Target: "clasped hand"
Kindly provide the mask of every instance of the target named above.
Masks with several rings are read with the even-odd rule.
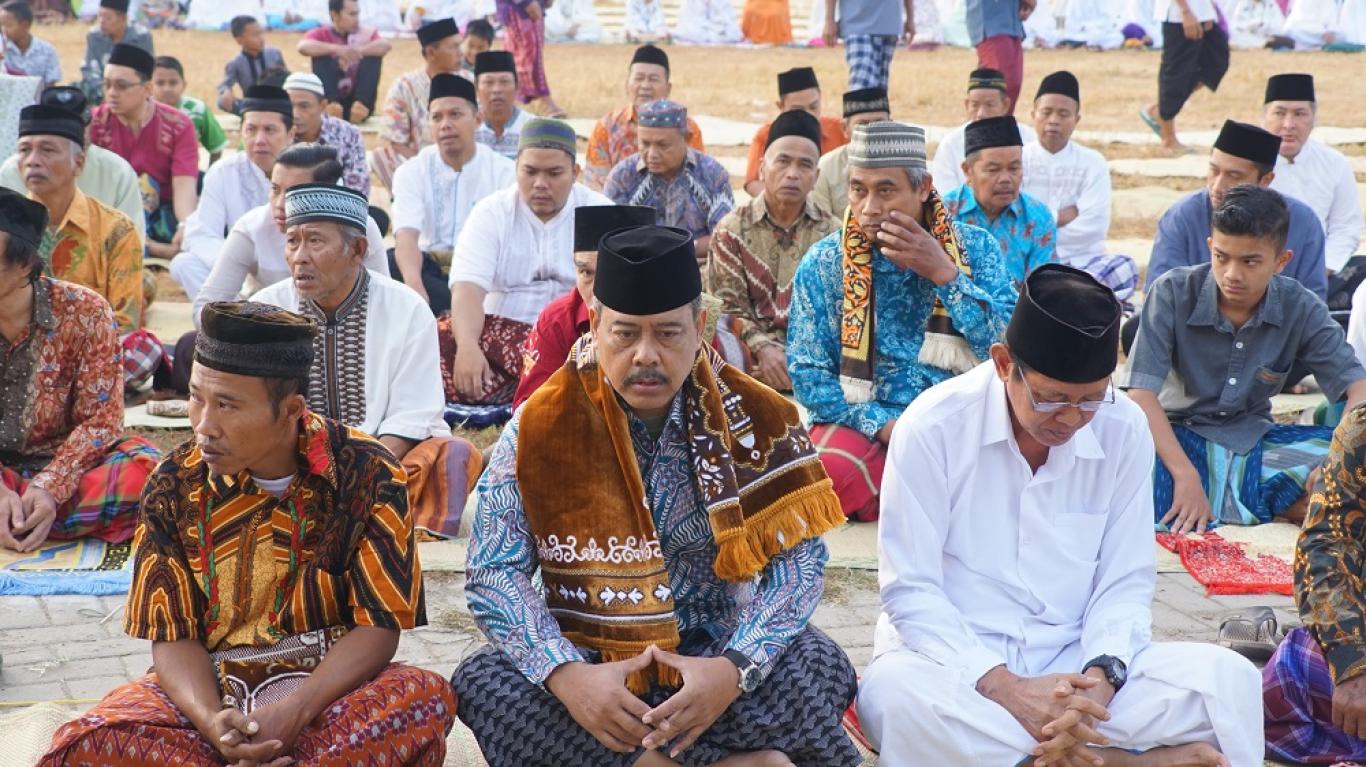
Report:
[[[1100,767],[1104,761],[1091,747],[1107,747],[1110,741],[1098,732],[1096,723],[1111,719],[1106,706],[1113,695],[1113,688],[1096,678],[1082,674],[1056,674],[1037,677],[1020,677],[1010,674],[1007,682],[991,685],[981,693],[1004,707],[1039,744],[1031,751],[1035,767]]]
[[[303,726],[297,719],[297,708],[285,701],[274,705],[258,708],[249,716],[233,708],[227,708],[217,713],[209,723],[208,739],[232,767],[287,767],[296,761],[290,754]]]

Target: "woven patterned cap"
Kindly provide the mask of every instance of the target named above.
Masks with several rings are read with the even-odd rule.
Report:
[[[291,187],[285,192],[286,226],[319,221],[331,221],[357,229],[363,232],[367,229],[368,204],[365,196],[347,187],[323,184],[304,184]]]
[[[916,170],[927,170],[926,138],[923,128],[892,121],[880,121],[856,127],[848,150],[848,162],[851,167],[872,168],[898,167]]]
[[[527,122],[519,136],[518,151],[535,148],[552,149],[559,149],[566,152],[572,157],[576,157],[577,147],[577,137],[572,127],[564,121],[547,118],[537,118]]]
[[[686,129],[688,118],[687,109],[680,103],[665,99],[651,102],[640,108],[638,115],[638,123],[640,127],[655,128],[669,128]]]

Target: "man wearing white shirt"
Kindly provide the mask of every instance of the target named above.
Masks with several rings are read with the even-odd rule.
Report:
[[[487,196],[514,183],[516,173],[514,162],[475,142],[475,132],[481,120],[474,86],[462,76],[442,73],[432,78],[427,118],[435,143],[422,149],[412,161],[402,164],[395,172],[392,185],[395,239],[393,273],[427,301],[435,316],[450,311],[451,298],[447,275],[454,246],[473,206]]]
[[[953,129],[941,139],[936,150],[931,170],[934,187],[942,192],[947,192],[962,186],[967,180],[963,169],[966,126],[975,121],[1008,114],[1010,106],[1005,75],[996,69],[980,68],[973,71],[969,78],[964,105],[967,121],[961,126]],[[1027,143],[1035,141],[1037,137],[1031,127],[1021,124],[1019,128],[1023,140]]]
[[[1111,182],[1105,158],[1098,152],[1071,140],[1080,118],[1079,82],[1071,72],[1059,71],[1045,77],[1038,88],[1032,112],[1038,137],[1023,149],[1023,192],[1048,206],[1057,221],[1056,252],[1058,261],[1086,271],[1113,290],[1122,303],[1132,298],[1137,285],[1138,269],[1132,258],[1124,255],[1107,255],[1104,246],[1111,220]]]
[[[1003,342],[992,346],[990,362],[924,392],[898,421],[890,441],[879,541],[882,612],[858,702],[859,719],[887,763],[902,765],[1013,765],[1029,763],[1131,765],[1207,765],[1211,767],[1261,767],[1263,748],[1260,674],[1250,662],[1213,644],[1151,643],[1151,603],[1155,586],[1151,483],[1154,449],[1144,413],[1112,386],[1122,311],[1112,292],[1084,272],[1050,263],[1029,276]]]
[[[1357,251],[1363,228],[1363,218],[1353,168],[1343,153],[1310,138],[1315,125],[1317,109],[1313,77],[1309,74],[1279,74],[1269,78],[1266,88],[1263,127],[1282,139],[1270,188],[1307,204],[1317,215],[1325,231],[1325,264],[1330,273],[1339,272]]]
[[[1229,38],[1217,22],[1218,14],[1214,0],[1156,0],[1156,9],[1166,19],[1162,25],[1163,49],[1158,78],[1158,101],[1140,110],[1139,116],[1159,137],[1163,146],[1173,152],[1186,149],[1177,138],[1175,119],[1190,97],[1202,86],[1216,92],[1228,69],[1230,60]]]
[[[613,201],[575,181],[580,169],[576,161],[576,136],[569,124],[553,119],[534,119],[521,131],[516,164],[516,184],[475,204],[456,242],[450,269],[451,315],[441,319],[442,363],[450,371],[445,380],[447,401],[469,404],[511,403],[522,368],[522,347],[538,315],[549,302],[576,286],[576,271],[573,258],[575,208],[585,205],[611,205]]]
[[[1345,41],[1345,35],[1339,28],[1339,0],[1296,0],[1291,5],[1285,19],[1282,35],[1293,41],[1295,50],[1318,50],[1332,43]]]
[[[292,105],[285,91],[275,86],[258,85],[248,88],[241,103],[243,150],[213,165],[205,175],[198,207],[186,220],[182,252],[171,262],[170,273],[190,297],[196,296],[210,273],[231,227],[249,211],[266,203],[270,193],[270,181],[268,177],[279,153],[294,140]]]

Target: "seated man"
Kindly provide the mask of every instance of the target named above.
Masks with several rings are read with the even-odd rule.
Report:
[[[848,143],[822,155],[818,168],[819,172],[811,196],[812,200],[831,215],[842,216],[848,205]],[[882,88],[867,88],[845,92],[843,99],[844,130],[850,137],[859,125],[891,120],[890,107],[887,91]]]
[[[288,95],[279,87],[259,85],[248,89],[245,98],[239,103],[242,119],[239,132],[242,150],[209,168],[204,177],[203,192],[195,211],[184,223],[183,250],[171,264],[170,273],[190,297],[197,296],[214,265],[230,229],[251,210],[265,204],[271,195],[269,174],[279,154],[292,143],[294,137],[292,107]]]
[[[455,20],[448,18],[433,21],[419,28],[416,33],[424,63],[423,67],[404,74],[392,84],[384,101],[380,133],[382,145],[371,153],[370,162],[383,187],[389,188],[395,169],[434,141],[428,121],[428,106],[433,78],[441,74],[457,74],[460,64],[460,32]]]
[[[1306,74],[1280,74],[1270,78],[1266,86],[1263,128],[1280,137],[1281,141],[1270,188],[1305,203],[1314,211],[1325,233],[1324,255],[1326,267],[1330,274],[1341,271],[1351,257],[1356,255],[1364,225],[1353,167],[1343,153],[1310,138],[1316,124],[1317,108],[1313,76]]]
[[[297,52],[310,59],[312,72],[323,84],[331,116],[359,124],[374,114],[383,58],[391,49],[391,43],[375,29],[361,26],[359,0],[328,0],[329,23],[308,31],[298,43]]]
[[[238,104],[246,89],[256,85],[267,84],[266,80],[288,71],[281,52],[278,48],[266,45],[262,22],[250,15],[233,16],[229,23],[229,31],[241,51],[224,66],[224,78],[217,88],[217,106],[219,110],[236,114],[240,112]]]
[[[545,11],[545,33],[547,42],[562,43],[569,42],[589,44],[598,43],[602,38],[602,27],[594,6],[594,0],[558,0]]]
[[[139,177],[144,200],[146,244],[149,255],[171,260],[179,253],[183,234],[183,224],[197,207],[199,171],[197,139],[192,121],[184,112],[153,100],[150,82],[154,69],[154,56],[140,48],[122,43],[115,46],[105,70],[105,84],[109,87],[104,103],[92,109],[89,130],[90,141],[123,157]]]
[[[142,327],[145,303],[142,242],[128,217],[81,192],[76,185],[85,163],[84,126],[77,116],[57,106],[33,105],[20,110],[18,149],[16,155],[30,198],[44,205],[52,226],[43,249],[48,273],[56,279],[81,285],[99,293],[112,307],[124,355],[125,384],[137,387],[147,382],[163,358],[161,343]]]
[[[513,184],[516,179],[515,163],[474,140],[480,117],[475,89],[469,81],[457,75],[442,72],[430,80],[430,106],[424,109],[425,131],[436,140],[398,168],[394,175],[392,204],[395,241],[393,273],[426,300],[435,316],[450,312],[451,300],[448,275],[453,248],[475,203]]]
[[[9,74],[40,78],[44,87],[58,86],[62,79],[60,62],[57,50],[51,43],[31,35],[34,16],[33,6],[27,0],[12,0],[0,6],[0,32],[3,36],[3,67]]]
[[[734,207],[734,199],[728,171],[717,160],[688,147],[688,120],[686,108],[676,102],[661,100],[645,105],[639,112],[639,153],[622,160],[609,175],[602,192],[618,204],[648,206],[657,209],[659,224],[688,230],[693,235],[699,264],[704,264],[714,229]]]
[[[1081,116],[1079,85],[1075,75],[1060,70],[1044,77],[1035,98],[1032,113],[1039,139],[1024,146],[1022,194],[1045,204],[1056,221],[1056,261],[1087,271],[1113,290],[1121,303],[1127,304],[1137,288],[1138,267],[1128,255],[1106,255],[1104,241],[1108,235],[1111,217],[1111,181],[1108,165],[1102,154],[1071,140]]]
[[[201,99],[185,95],[186,84],[183,65],[177,58],[169,56],[156,57],[152,84],[154,97],[159,102],[178,109],[188,115],[192,120],[200,146],[208,153],[210,166],[217,163],[228,144],[227,138],[215,115]]]
[[[141,241],[145,236],[146,221],[137,176],[127,161],[105,148],[89,143],[85,148],[85,159],[82,171],[77,178],[77,187],[83,193],[122,213],[131,221]],[[41,104],[65,109],[82,121],[82,132],[91,119],[84,93],[79,88],[68,86],[45,88],[40,97]],[[22,193],[26,191],[17,157],[11,156],[0,167],[0,186]]]
[[[154,52],[152,35],[146,28],[129,20],[129,0],[99,0],[96,25],[87,33],[79,86],[91,103],[101,103],[104,98],[104,84],[106,67],[116,45],[125,44],[140,48],[152,56]]]
[[[760,172],[764,193],[727,215],[718,225],[711,246],[707,268],[708,291],[720,299],[733,334],[745,348],[749,374],[778,391],[791,391],[786,354],[788,317],[793,275],[809,248],[839,226],[838,222],[808,198],[819,172],[820,124],[807,112],[798,110],[781,114],[772,124]]]
[[[1363,489],[1366,409],[1358,408],[1347,413],[1340,424],[1310,500],[1295,558],[1296,599],[1304,626],[1290,630],[1264,669],[1264,696],[1266,756],[1295,763],[1342,763],[1366,761],[1366,711],[1362,693],[1366,655],[1359,641],[1366,609],[1359,564],[1366,542],[1362,510]]]
[[[923,128],[883,121],[857,127],[850,148],[850,205],[839,230],[814,245],[795,271],[788,324],[788,369],[796,399],[809,411],[813,438],[847,515],[865,522],[877,519],[881,476],[892,427],[908,404],[927,387],[977,366],[1000,334],[1013,311],[1016,294],[996,240],[986,231],[951,220],[928,175]]]
[[[1023,144],[1017,122],[1011,115],[982,120],[969,124],[965,131],[965,158],[963,166],[968,181],[944,195],[945,207],[955,221],[985,229],[997,239],[1009,273],[1018,288],[1030,272],[1042,265],[1055,261],[1056,228],[1052,214],[1044,204],[1021,191]]]
[[[486,197],[473,207],[453,251],[450,276],[452,314],[439,320],[444,385],[447,401],[468,404],[511,403],[522,368],[522,348],[534,322],[548,303],[575,286],[574,241],[575,208],[588,205],[610,205],[612,201],[574,181],[580,171],[576,161],[576,137],[571,126],[560,121],[537,118],[521,132],[521,148],[517,156],[516,184]]]
[[[473,731],[492,767],[553,763],[570,765],[674,765],[686,749],[686,764],[852,766],[862,761],[839,722],[855,688],[854,670],[841,648],[809,623],[822,591],[827,550],[820,535],[842,522],[837,502],[792,404],[720,360],[702,341],[701,281],[688,234],[681,230],[650,226],[612,233],[601,241],[591,312],[591,334],[576,342],[570,358],[518,411],[494,449],[470,536],[467,589],[472,614],[491,644],[464,661],[453,676],[462,721]]]
[[[1219,207],[1226,192],[1237,185],[1249,184],[1266,187],[1273,183],[1281,138],[1252,125],[1226,120],[1211,151],[1205,188],[1190,194],[1172,205],[1160,219],[1146,275],[1145,293],[1151,294],[1154,282],[1170,269],[1207,263],[1213,210]],[[1289,211],[1289,227],[1284,249],[1291,256],[1284,272],[1322,299],[1326,299],[1327,281],[1324,232],[1314,212],[1307,204],[1289,196],[1283,200]]]
[[[1141,409],[1113,390],[1122,309],[1113,292],[1079,269],[1053,264],[1030,274],[1002,342],[991,345],[991,361],[925,392],[908,408],[892,436],[878,544],[883,607],[858,702],[859,718],[885,763],[937,765],[1106,765],[1112,767],[1249,767],[1262,764],[1260,681],[1255,666],[1230,651],[1207,644],[1150,642],[1155,569],[1150,523],[1152,444]]]
[[[1288,9],[1281,35],[1292,42],[1294,50],[1318,50],[1337,42],[1346,42],[1344,29],[1339,23],[1341,2],[1337,0],[1297,0]]]
[[[979,68],[970,73],[964,105],[967,122],[946,134],[939,142],[933,162],[932,174],[935,187],[941,190],[953,190],[963,185],[967,180],[963,165],[965,158],[965,133],[967,125],[980,120],[1007,115],[1011,113],[1005,75],[998,70],[987,68]],[[1038,139],[1031,127],[1024,125],[1019,127],[1023,142],[1032,142]]]
[[[1311,371],[1330,403],[1346,397],[1348,410],[1366,398],[1366,372],[1322,301],[1281,272],[1293,256],[1287,247],[1290,213],[1281,194],[1248,184],[1227,190],[1214,212],[1206,265],[1175,268],[1151,286],[1129,360],[1127,389],[1148,415],[1159,459],[1153,485],[1156,520],[1177,532],[1202,531],[1211,523],[1257,525],[1292,510],[1328,449],[1331,426],[1278,425],[1271,419],[1271,398],[1282,390],[1293,367]]]
[[[481,467],[480,454],[465,440],[453,437],[444,420],[436,321],[415,293],[385,275],[365,269],[367,201],[352,190],[334,185],[304,184],[286,190],[286,258],[293,276],[258,292],[252,299],[310,317],[322,330],[309,374],[308,410],[370,434],[386,446],[407,472],[409,506],[415,526],[443,536],[456,536],[464,501]]]
[[[597,121],[587,143],[583,182],[594,190],[601,190],[613,168],[622,160],[639,152],[637,140],[638,110],[653,101],[669,98],[672,88],[669,58],[664,50],[653,45],[643,45],[636,49],[630,64],[624,90],[630,102],[627,106],[613,110]],[[696,151],[706,153],[700,128],[689,118],[688,123],[688,145]]]
[[[836,118],[821,115],[821,90],[814,70],[809,67],[799,67],[780,73],[777,78],[779,99],[776,103],[780,113],[797,110],[805,111],[820,121],[822,154],[833,151],[849,141],[843,122]],[[759,170],[767,144],[767,137],[772,126],[771,122],[760,127],[756,132],[749,151],[744,189],[753,197],[762,194],[764,186],[759,177]]]
[[[656,215],[653,208],[615,205],[597,206],[588,205],[575,208],[573,257],[576,275],[575,288],[549,303],[538,317],[523,346],[523,365],[513,401],[514,407],[518,407],[562,366],[575,342],[589,330],[589,311],[598,255],[597,245],[607,233],[624,228],[652,225]]]
[[[120,439],[123,423],[123,385],[117,330],[109,304],[91,289],[41,276],[43,265],[39,250],[48,219],[45,207],[7,189],[0,189],[0,403],[0,534],[0,547],[30,553],[49,538],[65,539],[92,536],[115,543],[131,538],[137,517],[137,496],[161,455],[142,438]]]
[[[474,75],[480,110],[483,120],[476,133],[476,140],[509,159],[515,159],[519,153],[519,136],[535,115],[517,106],[518,80],[513,55],[506,51],[487,51],[477,54]]]
[[[286,79],[283,86],[293,106],[294,138],[295,143],[316,143],[335,148],[343,168],[343,184],[369,198],[371,182],[364,141],[358,128],[325,112],[328,104],[323,85],[316,75],[309,73],[292,73]]]
[[[257,303],[215,303],[206,308],[204,330],[196,345],[189,418],[196,434],[161,463],[143,494],[124,629],[132,637],[150,640],[154,672],[113,690],[87,715],[62,727],[39,764],[45,767],[72,764],[390,764],[411,767],[441,763],[455,703],[447,684],[433,672],[391,663],[402,630],[426,623],[413,520],[403,488],[403,470],[379,441],[309,410],[310,371],[318,328],[304,317]]]

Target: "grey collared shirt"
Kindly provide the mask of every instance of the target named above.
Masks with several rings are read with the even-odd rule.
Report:
[[[1153,284],[1141,315],[1140,328],[1128,361],[1126,387],[1156,391],[1170,420],[1240,454],[1247,454],[1272,427],[1270,401],[1281,389],[1292,366],[1298,362],[1311,372],[1330,401],[1340,400],[1350,384],[1366,378],[1366,369],[1359,363],[1340,326],[1330,317],[1325,303],[1293,278],[1275,275],[1259,308],[1243,326],[1236,329],[1218,310],[1216,284],[1208,264],[1173,269]]]
[[[86,38],[86,49],[81,70],[82,78],[80,85],[92,106],[103,101],[103,80],[104,70],[115,43],[109,36],[95,27],[88,32]],[[130,21],[122,42],[141,48],[155,55],[152,35],[148,30]]]

